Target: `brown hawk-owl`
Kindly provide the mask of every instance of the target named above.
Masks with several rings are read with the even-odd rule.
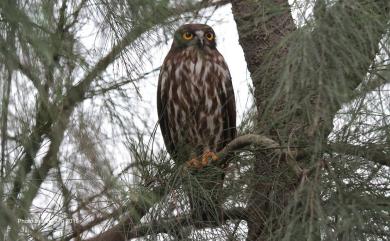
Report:
[[[236,121],[235,98],[229,70],[222,56],[216,48],[216,42],[215,33],[210,26],[203,24],[187,24],[182,26],[175,32],[172,46],[161,67],[158,84],[157,97],[157,104],[160,127],[167,150],[175,161],[180,164],[186,162],[190,165],[198,168],[207,166],[209,158],[216,159],[214,153],[219,151],[236,136]],[[213,192],[217,182],[222,183],[223,177],[220,173],[218,178],[208,183],[201,180],[201,185],[207,190]],[[203,172],[203,177],[207,179],[212,169],[202,168],[193,172]]]

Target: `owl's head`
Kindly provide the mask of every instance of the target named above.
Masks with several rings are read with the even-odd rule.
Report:
[[[185,24],[180,27],[174,34],[173,47],[178,48],[185,48],[191,46],[195,46],[201,49],[207,46],[212,49],[216,48],[215,33],[213,29],[209,26],[205,24]]]

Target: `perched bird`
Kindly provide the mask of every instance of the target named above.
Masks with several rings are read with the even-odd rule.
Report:
[[[210,167],[209,161],[217,160],[215,153],[219,151],[236,136],[236,114],[234,93],[229,70],[223,57],[216,48],[216,34],[210,26],[203,24],[185,24],[178,28],[174,35],[172,46],[161,67],[158,83],[157,98],[157,105],[160,127],[167,150],[177,164],[186,164],[194,169],[193,176],[198,179],[198,183],[203,190],[195,194],[190,194],[190,202],[193,209],[205,209],[210,208],[211,202],[218,202],[218,189],[221,189],[224,176],[222,172]]]

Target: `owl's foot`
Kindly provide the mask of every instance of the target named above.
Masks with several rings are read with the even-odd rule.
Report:
[[[201,166],[203,167],[208,165],[210,161],[215,161],[219,159],[217,155],[213,152],[212,151],[208,151],[203,154],[201,162]]]
[[[194,158],[186,162],[187,167],[189,167],[198,169],[202,168],[201,160],[200,162],[198,159]]]
[[[186,162],[187,166],[193,168],[200,169],[208,165],[211,161],[215,161],[219,159],[217,155],[213,152],[209,151],[206,151],[202,156],[201,160],[194,158]]]

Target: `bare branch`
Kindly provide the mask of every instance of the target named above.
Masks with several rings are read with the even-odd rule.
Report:
[[[279,157],[279,159],[286,161],[287,163],[297,176],[301,176],[303,170],[298,164],[295,159],[298,153],[296,148],[284,147],[280,146],[277,142],[266,136],[262,135],[250,134],[240,136],[236,138],[226,145],[225,148],[216,154],[221,160],[221,164],[227,162],[227,157],[233,152],[244,148],[245,147],[252,145],[263,148],[265,150],[272,150],[272,154]]]

